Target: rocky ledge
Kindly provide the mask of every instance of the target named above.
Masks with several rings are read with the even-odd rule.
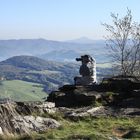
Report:
[[[2,103],[0,105],[0,134],[2,135],[6,135],[25,134],[29,134],[32,132],[45,132],[49,129],[58,128],[60,125],[60,123],[55,120],[51,118],[47,118],[41,117],[41,114],[44,113],[48,112],[49,113],[53,113],[56,111],[54,103],[50,103],[46,102],[47,103],[35,102],[12,102],[6,101],[8,102]]]
[[[64,112],[65,116],[65,117],[74,118],[78,118],[88,116],[97,116],[101,115],[106,116],[110,115],[111,116],[127,116],[140,115],[140,81],[134,77],[112,77],[114,78],[104,79],[102,83],[90,86],[84,86],[66,85],[62,87],[57,91],[53,91],[49,96],[46,101],[55,102],[56,106],[59,107],[62,112]]]
[[[126,78],[115,77],[113,78],[104,79],[102,83],[88,86],[83,86],[69,85],[65,85],[57,90],[59,91],[54,91],[48,96],[47,101],[54,102],[55,102],[56,106],[59,107],[77,107],[94,105],[96,106],[97,104],[95,103],[99,103],[103,105],[111,105],[122,106],[120,105],[127,106],[133,105],[139,107],[140,107],[140,103],[138,102],[138,98],[140,98],[140,81],[132,77]],[[131,105],[130,103],[131,101]]]

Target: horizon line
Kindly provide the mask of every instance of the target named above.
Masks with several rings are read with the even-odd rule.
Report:
[[[37,38],[10,38],[4,39],[0,38],[1,42],[3,39],[3,41],[14,40],[46,40],[51,41],[64,42],[69,42],[70,41],[79,39],[84,38],[95,41],[100,40],[106,40],[103,38],[98,39],[94,39],[87,37],[82,37],[70,39],[60,40],[51,39],[43,38],[39,38],[41,37]]]

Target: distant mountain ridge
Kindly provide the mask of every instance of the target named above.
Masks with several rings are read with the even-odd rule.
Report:
[[[90,39],[86,37],[81,37],[76,39],[70,40],[65,41],[67,42],[80,44],[91,44],[95,43],[95,40]]]
[[[4,60],[10,57],[16,56],[19,55],[27,55],[38,56],[38,57],[56,61],[59,61],[68,60],[75,57],[75,54],[79,55],[84,54],[88,54],[92,55],[96,58],[97,62],[102,62],[107,61],[104,59],[107,59],[106,54],[109,51],[106,51],[105,46],[105,42],[102,40],[97,40],[92,43],[85,43],[87,44],[82,43],[82,40],[88,40],[88,41],[90,40],[86,38],[82,38],[80,44],[80,40],[79,39],[79,43],[73,42],[67,42],[55,41],[43,39],[24,39],[14,40],[16,39],[10,40],[0,40],[0,60]],[[61,52],[64,52],[65,56],[61,55]],[[71,58],[69,57],[69,53],[71,53]],[[57,57],[54,58],[55,54]]]
[[[76,57],[80,57],[81,53],[77,52],[79,51],[69,50],[64,50],[58,51],[60,50],[56,50],[49,52],[45,54],[40,55],[39,57],[47,60],[51,60],[56,61],[56,60],[60,62],[74,62]]]

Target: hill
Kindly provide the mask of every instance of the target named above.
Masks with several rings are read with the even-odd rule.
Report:
[[[4,61],[0,62],[0,77],[3,77],[8,80],[21,80],[43,84],[46,86],[44,91],[48,91],[57,88],[63,84],[68,83],[72,83],[73,81],[73,77],[78,74],[77,69],[78,65],[74,64],[64,63],[60,63],[51,61],[47,61],[33,56],[27,56],[23,55],[25,56],[15,56]]]
[[[53,70],[51,69],[55,70],[53,69],[59,70],[60,65],[62,68],[62,64],[61,63],[57,63],[50,61],[46,61],[42,59],[32,56],[23,55],[21,56],[15,56],[8,59],[4,61],[0,62],[0,65],[9,65],[14,66],[14,67],[23,69],[25,68],[27,70],[47,70],[45,69],[49,70]]]

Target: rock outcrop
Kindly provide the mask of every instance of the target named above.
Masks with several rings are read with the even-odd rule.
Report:
[[[74,121],[77,121],[81,119],[82,121],[82,119],[86,119],[86,117],[101,117],[99,116],[106,117],[110,116],[115,117],[128,117],[132,116],[130,117],[139,116],[140,114],[140,108],[136,108],[126,107],[128,108],[123,107],[107,106],[98,106],[100,107],[86,106],[88,107],[72,108],[60,107],[59,110],[61,112],[64,114],[64,118],[67,118]]]
[[[25,133],[27,134],[31,132],[44,132],[48,129],[50,128],[54,129],[52,128],[58,128],[60,126],[60,122],[59,124],[56,120],[49,118],[45,118],[38,116],[37,117],[33,116],[25,116],[17,115],[19,116],[15,116],[9,121],[11,121],[11,125],[14,132],[15,134],[15,132],[21,134]]]
[[[140,81],[136,79],[133,77],[127,77],[129,78],[123,77],[114,77],[112,78],[104,79],[102,83],[86,86],[66,85],[65,85],[57,90],[59,91],[54,91],[48,96],[47,101],[54,102],[55,102],[56,106],[59,107],[79,107],[83,106],[96,105],[97,102],[101,103],[103,105],[121,105],[122,102],[127,100],[131,98],[133,98],[133,100],[137,100],[137,96],[138,98],[140,96],[139,92],[140,88]],[[137,104],[138,106],[140,105],[138,104]]]
[[[117,77],[113,77],[115,78],[104,79],[104,80],[101,84],[97,85],[88,86],[84,86],[66,85],[60,88],[59,91],[55,91],[50,94],[47,100],[50,101],[55,102],[61,112],[63,112],[65,118],[68,118],[74,120],[78,120],[86,117],[109,116],[139,116],[140,114],[140,82],[134,78],[128,78],[122,77],[124,78]]]
[[[5,103],[1,103],[0,106],[0,133],[1,135],[5,135],[24,134],[29,134],[32,132],[44,132],[48,130],[48,129],[57,128],[60,126],[60,123],[55,120],[51,118],[47,118],[41,117],[41,114],[45,112],[54,113],[55,111],[55,107],[54,103],[51,103],[31,102],[25,103],[27,102],[7,102]]]
[[[102,93],[100,91],[100,93],[96,91],[93,91],[91,86],[78,86],[70,85],[66,85],[62,87],[58,90],[60,91],[55,91],[50,94],[47,99],[47,101],[54,102],[55,102],[56,106],[58,107],[60,106],[71,107],[80,106],[78,107],[84,106],[88,106],[95,103],[95,99],[96,100],[100,98],[101,98]]]

